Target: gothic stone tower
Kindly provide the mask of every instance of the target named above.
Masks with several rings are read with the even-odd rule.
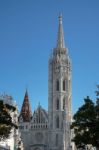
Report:
[[[71,120],[71,65],[70,60],[68,55],[68,51],[66,47],[65,46],[64,40],[64,36],[62,24],[62,17],[60,14],[59,19],[59,21],[58,36],[56,48],[53,49],[53,53],[49,60],[49,79],[48,84],[49,82],[49,91],[48,104],[49,122],[49,150],[70,150],[71,144],[70,140],[71,140],[70,126]]]

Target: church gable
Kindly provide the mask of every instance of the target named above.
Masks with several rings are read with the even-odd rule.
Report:
[[[48,123],[48,115],[46,111],[40,106],[39,105],[36,111],[34,111],[32,121],[34,123],[38,123],[36,124],[43,123]]]

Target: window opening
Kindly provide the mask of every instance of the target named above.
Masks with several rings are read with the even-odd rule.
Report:
[[[57,80],[56,83],[56,90],[59,91],[59,80]]]
[[[67,90],[66,89],[66,82],[67,81],[63,80],[63,91]]]
[[[57,116],[56,121],[56,128],[59,128],[59,116]]]
[[[56,109],[59,110],[59,99],[57,99],[56,104]]]

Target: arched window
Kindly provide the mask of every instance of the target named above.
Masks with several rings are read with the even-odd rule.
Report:
[[[59,128],[59,116],[57,116],[56,119],[56,128]]]
[[[66,80],[63,80],[63,91],[67,90],[66,89]]]
[[[65,97],[63,100],[63,111],[65,108]]]
[[[56,91],[59,91],[59,80],[57,80],[56,83]]]
[[[57,99],[56,102],[56,110],[59,110],[59,99]]]
[[[56,146],[58,146],[58,134],[56,134]]]

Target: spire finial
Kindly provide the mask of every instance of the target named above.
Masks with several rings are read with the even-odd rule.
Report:
[[[59,18],[58,16],[59,20],[59,24],[62,24],[62,13],[59,13]]]
[[[62,13],[60,13],[58,19],[59,17],[59,23],[58,34],[57,47],[58,48],[65,48],[64,37],[63,29],[62,22]]]
[[[28,96],[28,91],[26,87],[25,97],[26,96]]]

